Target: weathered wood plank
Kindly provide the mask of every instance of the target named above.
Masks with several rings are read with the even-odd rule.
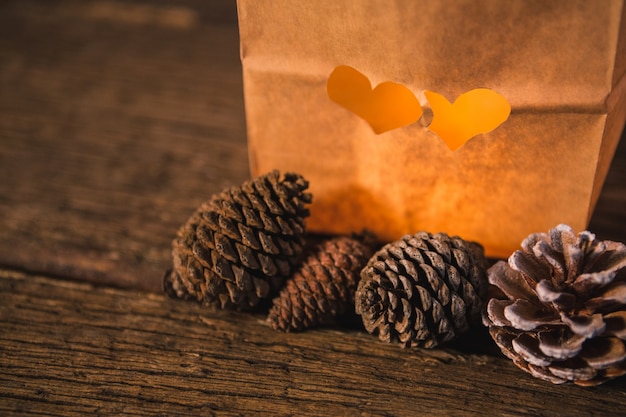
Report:
[[[169,244],[178,227],[203,200],[225,187],[248,178],[247,156],[235,2],[204,2],[188,0],[180,2],[54,1],[10,1],[0,3],[0,264],[58,275],[158,291],[161,276],[169,260]],[[183,24],[176,26],[163,17],[178,13]],[[146,21],[133,21],[132,14],[149,16]]]
[[[299,334],[285,334],[274,331],[264,323],[263,316],[206,310],[195,304],[165,299],[162,295],[111,288],[96,288],[86,283],[69,282],[2,270],[0,274],[0,415],[84,415],[90,413],[125,415],[248,415],[254,411],[269,415],[407,415],[459,416],[482,415],[579,416],[623,414],[626,403],[626,379],[615,380],[595,388],[554,385],[534,379],[500,356],[490,355],[494,345],[487,336],[478,334],[471,344],[443,349],[410,351],[386,344],[356,329],[318,329]]]

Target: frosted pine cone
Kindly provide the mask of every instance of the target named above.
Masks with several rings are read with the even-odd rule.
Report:
[[[367,238],[363,239],[346,237],[338,237],[326,241],[317,246],[314,251],[305,261],[297,272],[288,280],[277,298],[273,299],[273,305],[268,316],[268,321],[274,329],[285,331],[297,331],[316,326],[331,323],[335,317],[353,309],[354,303],[354,295],[359,278],[359,273],[365,265],[373,252],[371,239]]]
[[[487,288],[486,263],[482,248],[479,244],[441,233],[433,235],[423,232],[412,235],[407,235],[400,240],[386,245],[372,257],[362,272],[355,298],[355,308],[368,332],[375,334],[383,341],[401,343],[406,347],[434,347],[450,340],[468,329],[470,324],[480,323],[482,300]]]
[[[626,373],[626,246],[622,243],[596,240],[595,236],[587,231],[575,234],[569,226],[559,225],[547,233],[532,234],[523,241],[521,250],[516,251],[507,262],[501,261],[488,271],[490,283],[498,287],[504,294],[489,300],[486,311],[485,321],[493,338],[504,354],[522,369],[538,378],[555,383],[572,382],[579,385],[596,385]]]
[[[206,305],[245,310],[255,307],[261,299],[270,297],[277,291],[299,262],[304,243],[305,219],[310,213],[304,204],[311,202],[311,194],[303,192],[308,188],[308,182],[298,174],[288,173],[281,177],[277,170],[243,183],[240,187],[232,187],[214,196],[200,207],[180,229],[172,245],[173,269],[166,274],[164,281],[165,290],[170,296],[196,300]]]

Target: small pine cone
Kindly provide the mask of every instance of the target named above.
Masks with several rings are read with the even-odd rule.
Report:
[[[626,246],[622,243],[596,240],[595,236],[586,230],[576,235],[569,226],[559,225],[547,233],[531,234],[522,243],[522,248],[511,255],[507,262],[500,261],[488,270],[489,279],[502,293],[490,299],[487,305],[484,321],[497,345],[517,366],[536,377],[556,384],[570,382],[585,386],[596,385],[626,373]]]
[[[268,316],[268,321],[274,329],[284,331],[298,331],[318,325],[330,324],[333,319],[353,309],[354,303],[354,295],[359,278],[359,273],[373,253],[373,241],[367,237],[362,238],[354,237],[338,237],[326,241],[317,246],[314,251],[305,261],[292,278],[288,279],[279,296],[273,300],[273,305]]]
[[[240,187],[231,187],[214,196],[202,205],[179,230],[172,244],[173,268],[164,276],[164,290],[172,297],[196,300],[206,305],[247,310],[256,307],[260,300],[270,297],[277,291],[299,262],[304,244],[305,220],[309,213],[304,204],[311,202],[311,194],[303,192],[308,188],[308,182],[298,174],[286,173],[282,178],[277,170],[243,183]]]
[[[420,232],[414,235],[406,235],[400,240],[386,245],[373,256],[361,273],[361,279],[356,293],[355,310],[361,317],[366,330],[387,342],[400,342],[405,347],[434,347],[448,341],[468,329],[470,324],[480,324],[482,301],[485,296],[487,285],[486,271],[487,265],[481,245],[442,233],[433,235],[425,232]]]

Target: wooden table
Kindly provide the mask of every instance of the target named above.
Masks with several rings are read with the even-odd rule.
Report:
[[[207,310],[194,304],[165,298],[160,292],[161,276],[170,263],[170,243],[177,229],[200,203],[221,189],[249,178],[235,1],[5,0],[0,5],[0,415],[247,415],[257,410],[269,415],[520,415],[543,416],[626,415],[626,377],[594,388],[551,385],[528,376],[502,356],[485,333],[441,349],[408,351],[381,342],[348,324],[291,335],[272,331],[260,315]],[[622,140],[589,228],[602,239],[626,241],[626,140]]]

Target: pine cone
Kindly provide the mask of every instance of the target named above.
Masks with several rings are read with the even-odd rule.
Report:
[[[305,261],[299,270],[288,280],[278,296],[273,301],[273,305],[268,316],[268,321],[274,329],[285,331],[298,331],[318,325],[328,324],[332,322],[334,318],[354,308],[354,295],[357,285],[360,271],[373,253],[372,240],[367,237],[363,239],[356,237],[338,237],[326,241],[317,246],[314,251]]]
[[[452,339],[469,328],[469,324],[480,323],[482,302],[487,286],[486,269],[487,265],[483,253],[483,248],[479,244],[441,233],[433,235],[422,231],[412,236],[408,234],[400,240],[386,245],[372,257],[361,273],[361,279],[356,294],[356,312],[360,315],[367,331],[388,342],[400,342],[406,347],[434,347]]]
[[[569,226],[559,225],[547,233],[532,234],[523,241],[521,250],[516,251],[506,262],[500,261],[488,270],[489,281],[504,293],[500,296],[490,299],[487,305],[485,321],[495,342],[506,356],[513,360],[517,366],[536,377],[555,383],[573,382],[583,386],[596,385],[626,373],[626,309],[626,246],[622,243],[596,240],[595,236],[587,231],[575,234]]]
[[[311,194],[303,192],[308,188],[308,182],[298,174],[288,173],[281,178],[277,170],[243,183],[241,187],[231,187],[214,196],[202,205],[179,230],[173,242],[173,269],[167,273],[164,279],[165,290],[170,296],[196,300],[206,305],[245,310],[255,307],[261,299],[269,297],[278,290],[299,262],[304,243],[305,218],[310,213],[304,204],[311,202]]]

